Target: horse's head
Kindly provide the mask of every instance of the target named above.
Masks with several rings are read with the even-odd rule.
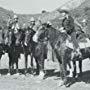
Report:
[[[33,37],[33,41],[37,43],[39,41],[47,40],[48,36],[48,25],[49,24],[46,23],[42,24],[42,25],[36,32]]]
[[[23,40],[23,31],[21,29],[18,31],[19,32],[15,34],[14,32],[14,35],[16,40],[15,41],[15,45],[20,45]]]
[[[8,29],[4,36],[4,39],[5,45],[9,45],[10,47],[11,44],[15,45],[19,45],[21,41],[20,42],[21,38],[21,33],[22,35],[21,31],[16,34],[12,31],[14,30],[10,30],[10,32]]]
[[[12,35],[13,37],[12,31],[8,31],[8,29],[4,34],[4,39],[5,45],[9,45],[10,46],[12,42]]]
[[[42,24],[42,27],[37,31],[33,37],[33,41],[37,42],[41,40],[48,40],[53,47],[54,47],[57,42],[60,42],[60,44],[64,43],[66,40],[68,36],[66,33],[63,33],[56,29],[51,26],[50,26],[46,23]]]
[[[25,36],[24,43],[26,46],[30,43],[32,42],[32,38],[35,33],[35,31],[33,29],[29,28],[25,31]]]

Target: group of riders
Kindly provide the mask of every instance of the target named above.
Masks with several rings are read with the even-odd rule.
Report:
[[[63,17],[61,26],[63,26],[59,29],[57,30],[60,31],[62,33],[64,33],[68,35],[68,38],[69,36],[71,41],[72,41],[74,49],[73,47],[73,53],[80,58],[82,57],[82,55],[79,45],[77,38],[77,33],[75,25],[76,23],[81,29],[80,28],[81,31],[80,32],[84,33],[85,36],[87,34],[84,29],[87,27],[87,20],[85,19],[84,18],[82,22],[83,24],[82,26],[79,22],[78,24],[78,21],[73,18],[70,14],[68,10],[58,10],[58,11],[62,16]],[[26,31],[27,35],[29,33],[28,30],[33,30],[34,34],[41,29],[42,29],[42,28],[44,24],[43,24],[41,19],[39,18],[36,23],[36,21],[35,20],[33,16],[28,23],[30,24],[26,25],[25,22],[22,27],[22,30],[25,31]],[[9,18],[7,25],[8,29],[8,31],[9,35],[11,31],[12,33],[12,30],[14,34],[17,34],[21,28],[20,27],[19,23],[19,19],[17,15],[14,15],[13,19]],[[49,27],[53,27],[51,22],[49,21],[46,22],[46,23]],[[35,40],[35,35],[33,35],[32,40],[37,43],[40,42]],[[27,44],[28,43],[24,42],[24,45],[27,46]],[[11,57],[12,55],[13,51],[12,53],[11,51]],[[44,44],[39,44],[42,45]],[[42,61],[41,63],[43,63]]]
[[[62,10],[58,12],[61,13],[63,17],[62,24],[62,28],[59,29],[62,30],[66,32],[71,38],[74,48],[75,53],[81,57],[82,55],[81,54],[79,45],[77,41],[76,36],[77,34],[75,33],[77,33],[75,29],[75,23],[79,26],[80,26],[84,33],[85,33],[86,30],[83,29],[86,29],[87,25],[87,20],[85,19],[82,20],[82,25],[75,20],[74,19],[70,14],[69,11],[65,10]],[[40,30],[40,26],[42,26],[42,20],[41,22],[40,17],[37,22],[35,20],[33,16],[30,20],[28,25],[27,25],[24,23],[22,27],[24,30],[29,29],[30,29],[30,28],[36,32],[39,28]],[[8,26],[8,30],[14,30],[14,33],[17,33],[20,28],[18,21],[19,19],[17,15],[14,15],[13,19],[9,19],[7,26]],[[51,26],[52,26],[52,23],[49,21],[47,21],[47,24]]]

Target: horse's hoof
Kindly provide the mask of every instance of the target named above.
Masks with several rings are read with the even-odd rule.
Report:
[[[64,81],[60,80],[62,81],[59,81],[58,87],[60,87],[64,85]]]
[[[39,76],[39,72],[37,71],[33,74],[37,76],[38,74]]]
[[[31,75],[29,76],[32,78],[35,76]]]
[[[76,78],[77,76],[77,74],[73,72],[73,77]]]
[[[26,74],[27,74],[27,71],[23,72]]]
[[[44,72],[41,71],[39,77],[38,75],[38,79],[42,80],[44,77]]]
[[[71,74],[69,75],[67,76],[71,78],[73,77],[73,74]]]
[[[77,75],[79,76],[78,77],[82,78],[80,77],[82,77],[82,73],[81,73]]]
[[[70,83],[69,83],[64,86],[66,87],[70,87]]]
[[[8,73],[7,76],[10,76],[12,74]]]
[[[16,72],[15,76],[19,76],[21,74],[17,73]]]
[[[80,76],[77,75],[73,78],[78,78]]]
[[[25,78],[25,75],[21,75],[21,78]]]
[[[37,80],[36,83],[41,83],[41,80]]]
[[[73,73],[72,69],[70,69],[70,73],[69,73],[68,77],[72,77],[71,78],[73,77]]]
[[[0,75],[1,77],[1,73]]]

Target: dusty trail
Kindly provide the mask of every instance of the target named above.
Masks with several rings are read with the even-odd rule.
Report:
[[[78,79],[77,82],[76,82],[68,88],[64,87],[66,86],[58,87],[59,78],[55,75],[57,74],[49,75],[49,77],[44,80],[43,80],[40,82],[39,83],[37,77],[33,77],[29,74],[28,74],[25,76],[22,74],[18,76],[14,75],[9,76],[5,75],[0,76],[0,90],[77,90],[75,89],[80,90],[90,90],[90,60],[88,59],[86,60],[84,60],[83,63],[83,77]],[[56,62],[53,63],[52,61],[49,61],[45,63],[45,68],[49,70],[54,69],[59,70],[58,63]],[[1,64],[0,68],[3,69],[8,68],[8,59],[7,55],[4,55],[1,60]],[[21,56],[21,60],[19,62],[19,67],[20,69],[24,68],[24,58],[22,54]]]

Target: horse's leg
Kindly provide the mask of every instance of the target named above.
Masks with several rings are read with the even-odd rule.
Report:
[[[76,75],[76,62],[77,61],[73,60],[73,68],[74,66],[73,76],[75,79]]]
[[[34,72],[33,61],[33,54],[31,52],[31,74],[35,73]]]
[[[63,74],[63,78],[62,78],[64,82],[65,87],[67,84],[67,75],[66,77],[67,73],[67,69],[66,68],[67,64],[65,59],[64,58],[63,56],[62,62],[62,66]]]
[[[66,75],[67,71],[66,67],[67,65],[66,60],[62,54],[61,59],[62,62],[61,67],[62,72],[61,75],[62,73],[61,77],[61,81],[59,82],[59,86],[61,86],[65,85],[66,87],[67,83],[67,76]]]
[[[11,60],[9,58],[9,65],[8,74],[6,75],[10,75],[11,74],[11,70],[12,64]]]
[[[56,57],[59,63],[60,75],[62,78],[62,63],[61,58],[56,49],[55,50]]]
[[[52,48],[52,61],[54,62],[55,61],[54,58],[54,50]]]
[[[14,62],[12,65],[12,69],[14,69]]]
[[[59,61],[59,63],[60,75],[61,79],[63,77],[62,66],[62,65]]]
[[[69,73],[70,72],[68,76],[71,77],[73,77],[73,73],[72,66],[71,67],[72,62],[70,60],[67,65],[68,65],[69,69]]]
[[[1,60],[2,54],[0,54],[0,68],[1,66]],[[1,77],[1,73],[0,75]]]
[[[44,74],[44,57],[45,56],[41,55],[39,61],[38,59],[39,63],[40,69],[39,68],[40,72],[39,75],[39,79],[43,79],[45,75]]]
[[[40,69],[38,60],[36,59],[35,58],[36,64],[36,75],[39,75],[39,69]]]
[[[79,68],[80,72],[79,76],[82,76],[82,60],[80,60],[79,63]]]
[[[16,58],[16,74],[19,75],[18,64],[18,58]]]
[[[8,74],[6,75],[10,75],[11,74],[12,62],[12,58],[10,53],[8,53],[9,59],[9,65]]]
[[[28,54],[26,53],[24,54],[25,58],[25,75],[27,72],[27,66]]]

